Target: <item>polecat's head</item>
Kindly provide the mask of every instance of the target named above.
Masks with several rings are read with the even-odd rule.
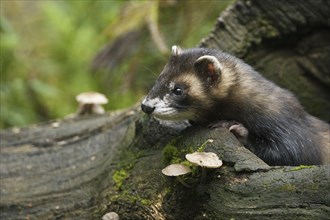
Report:
[[[222,66],[216,57],[217,51],[200,48],[196,48],[183,51],[178,46],[172,46],[172,55],[169,61],[164,68],[152,89],[142,102],[141,107],[144,112],[148,114],[152,114],[158,118],[166,120],[194,120],[203,116],[201,114],[210,109],[214,100],[212,100],[212,92],[219,84],[221,77]]]

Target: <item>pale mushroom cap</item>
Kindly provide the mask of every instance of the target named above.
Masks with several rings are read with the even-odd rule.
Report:
[[[76,96],[77,103],[78,102],[84,104],[104,104],[108,103],[108,100],[105,95],[102,94],[97,92],[83,92]]]
[[[172,164],[166,167],[162,170],[162,173],[167,176],[178,176],[186,174],[192,171],[191,170],[189,167],[188,167],[184,165],[180,164]]]
[[[119,220],[119,215],[115,212],[108,212],[110,213],[106,213],[102,218],[102,220]]]
[[[187,160],[194,164],[195,164],[202,167],[213,168],[217,168],[221,166],[222,166],[222,162],[216,154],[212,152],[195,152],[191,154],[188,154],[185,156]]]

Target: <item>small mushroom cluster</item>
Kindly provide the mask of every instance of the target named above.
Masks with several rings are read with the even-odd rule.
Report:
[[[195,152],[191,154],[188,154],[185,156],[188,161],[198,166],[202,167],[202,181],[204,181],[206,176],[206,169],[209,168],[218,168],[222,166],[222,162],[216,154],[212,152]]]
[[[76,96],[76,99],[79,104],[79,109],[78,107],[77,113],[78,115],[93,114],[104,114],[105,112],[104,108],[100,105],[107,104],[108,102],[108,100],[105,95],[102,94],[97,92],[83,92]]]
[[[184,186],[189,187],[191,187],[186,183],[185,183],[183,179],[180,176],[191,172],[191,169],[187,166],[180,164],[170,164],[169,166],[165,167],[162,171],[163,174],[167,176],[173,176],[177,177],[178,181],[182,183]]]
[[[212,152],[195,152],[190,154],[186,154],[185,157],[188,161],[197,166],[200,166],[202,169],[202,176],[201,181],[203,182],[206,176],[206,169],[209,168],[218,168],[222,166],[222,162],[216,154]],[[162,171],[163,174],[167,176],[176,176],[179,182],[181,182],[184,186],[188,187],[190,186],[186,183],[184,181],[180,176],[191,172],[191,169],[187,166],[180,164],[170,164],[169,166],[165,167]]]

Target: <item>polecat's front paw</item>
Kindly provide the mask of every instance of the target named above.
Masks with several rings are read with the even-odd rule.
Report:
[[[248,129],[244,127],[244,125],[235,121],[219,121],[215,123],[214,123],[209,126],[211,128],[227,128],[230,132],[234,134],[237,139],[244,145],[246,145],[248,141]]]

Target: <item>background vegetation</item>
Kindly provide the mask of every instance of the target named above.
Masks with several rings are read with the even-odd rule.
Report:
[[[211,31],[219,14],[231,1],[227,0],[183,1],[174,0],[132,1],[88,0],[74,0],[70,1],[52,0],[41,1],[35,0],[1,0],[1,39],[0,43],[1,61],[1,85],[0,89],[1,113],[0,128],[24,125],[61,117],[75,112],[77,107],[75,96],[81,92],[94,90],[105,94],[110,99],[106,109],[111,110],[126,107],[140,100],[161,70],[166,62],[171,45],[177,44],[183,47],[192,47],[197,45],[199,41]]]

